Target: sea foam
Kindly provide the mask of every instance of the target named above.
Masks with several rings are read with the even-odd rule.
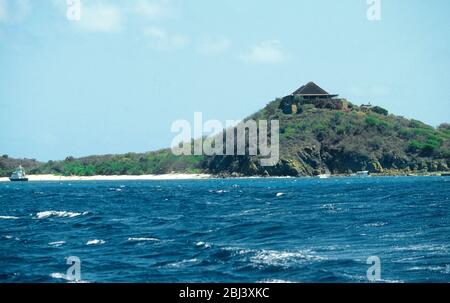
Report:
[[[7,220],[15,220],[20,218],[13,216],[12,216],[0,216],[0,219]]]
[[[86,245],[100,245],[105,243],[105,241],[100,239],[93,239],[95,240],[90,240],[86,242]]]
[[[64,241],[56,241],[54,242],[47,243],[51,246],[56,247],[58,247],[63,245],[67,242]]]
[[[37,219],[43,219],[51,217],[60,217],[64,218],[66,217],[71,218],[83,215],[87,215],[89,213],[87,212],[81,212],[83,213],[78,212],[60,211],[43,211],[37,213],[36,216]]]
[[[128,241],[160,241],[160,240],[156,238],[152,238],[138,237],[130,237],[129,236]]]

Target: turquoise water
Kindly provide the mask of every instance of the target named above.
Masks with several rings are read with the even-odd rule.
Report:
[[[66,257],[75,256],[81,260],[81,280],[89,282],[367,282],[367,257],[376,256],[381,259],[381,280],[388,282],[450,282],[450,177],[372,177],[367,178],[295,179],[240,179],[173,181],[57,182],[0,183],[0,282],[66,282]]]

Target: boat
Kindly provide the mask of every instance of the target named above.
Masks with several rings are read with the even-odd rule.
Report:
[[[21,167],[23,166],[19,166],[11,175],[9,179],[11,180],[9,181],[17,182],[15,181],[23,182],[28,181],[28,178],[26,176],[25,170]]]
[[[356,172],[355,176],[360,177],[369,177],[370,175],[369,176],[369,171],[360,171]]]

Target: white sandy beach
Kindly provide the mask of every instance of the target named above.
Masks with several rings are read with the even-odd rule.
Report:
[[[104,176],[100,175],[92,176],[67,176],[45,175],[28,175],[29,181],[111,181],[134,180],[184,180],[203,179],[207,179],[211,177],[211,175],[205,174],[177,174],[173,174],[151,175],[124,175]],[[0,177],[0,182],[8,182],[10,181],[8,177]]]

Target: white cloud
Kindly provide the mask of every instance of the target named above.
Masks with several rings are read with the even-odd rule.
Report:
[[[98,32],[111,32],[120,31],[122,24],[122,16],[120,8],[112,5],[106,4],[99,4],[87,5],[82,5],[81,16],[81,20],[75,23],[79,25],[80,28],[87,31]]]
[[[221,54],[227,51],[231,46],[231,42],[228,38],[220,36],[221,37],[216,37],[214,38],[210,37],[206,37],[200,40],[199,44],[196,48],[197,53],[208,56],[217,55]]]
[[[144,17],[151,20],[161,19],[174,16],[176,13],[175,7],[172,5],[171,1],[167,0],[152,1],[146,0],[137,0],[135,8],[135,13]]]
[[[148,39],[150,47],[151,47],[157,50],[166,51],[174,50],[183,48],[189,44],[189,40],[186,36],[179,34],[169,33],[166,29],[159,27],[153,26],[149,26],[144,28],[144,36]]]
[[[260,63],[280,63],[285,61],[287,56],[282,47],[281,43],[277,40],[270,40],[268,41],[264,41],[259,44],[252,47],[249,52],[245,53],[241,57],[244,61]]]
[[[31,4],[29,0],[0,0],[0,22],[10,22],[14,23],[23,21],[28,15],[31,9]]]

